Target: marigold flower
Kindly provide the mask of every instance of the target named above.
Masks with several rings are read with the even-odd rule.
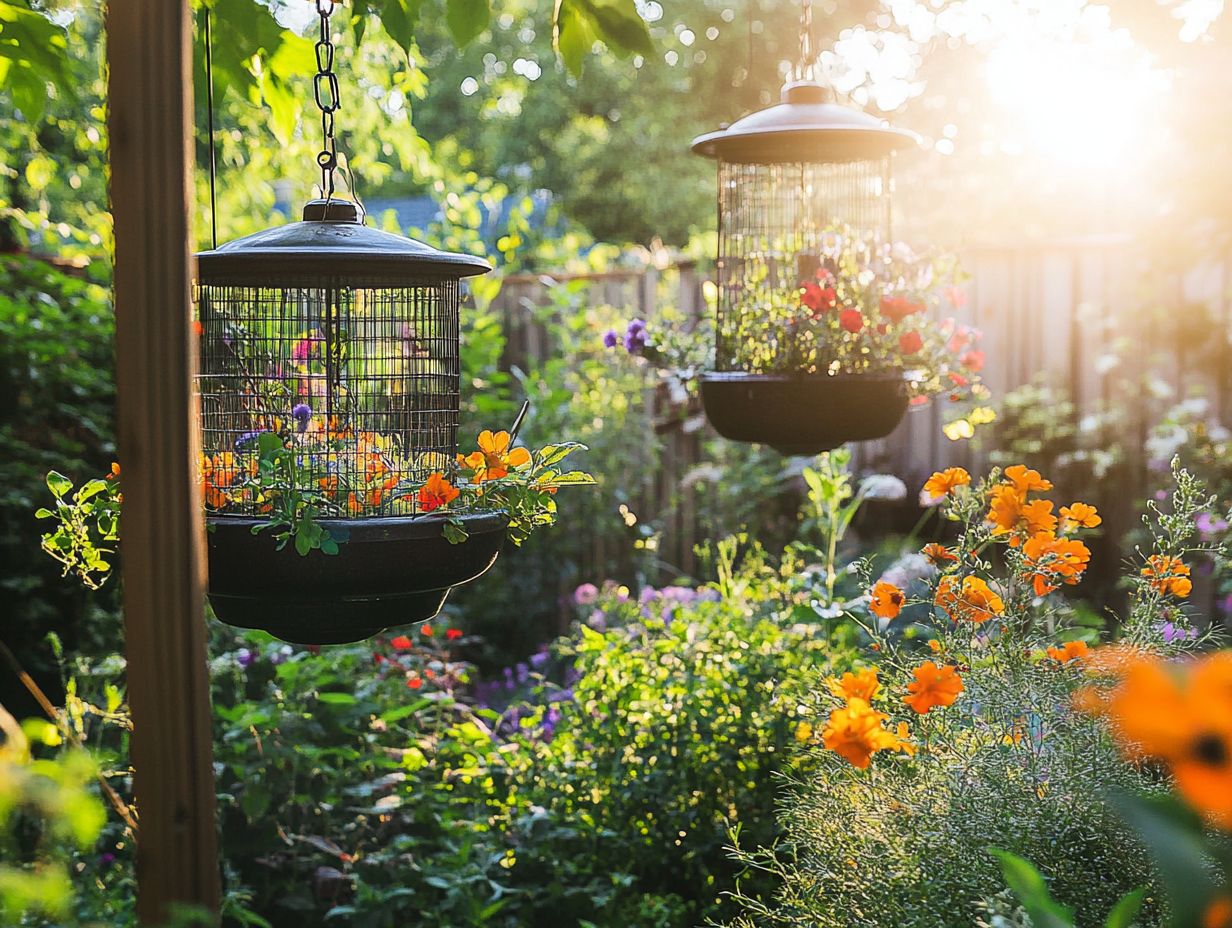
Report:
[[[1184,799],[1222,828],[1232,828],[1232,651],[1223,651],[1183,666],[1140,655],[1130,659],[1120,674],[1119,683],[1094,710],[1108,718],[1123,750],[1132,758],[1156,758],[1167,764]]]
[[[870,704],[879,692],[881,688],[878,678],[878,668],[872,667],[844,673],[841,678],[831,678],[827,684],[832,694],[847,701],[854,699],[860,699]]]
[[[1024,565],[1027,576],[1032,582],[1036,596],[1043,596],[1057,589],[1059,582],[1073,586],[1079,582],[1090,561],[1090,552],[1084,543],[1075,539],[1058,538],[1048,533],[1032,535],[1023,545]]]
[[[1189,577],[1191,569],[1178,558],[1165,555],[1152,555],[1148,560],[1148,566],[1142,569],[1141,575],[1149,579],[1151,587],[1162,594],[1184,598],[1188,596],[1192,589],[1192,583]]]
[[[433,472],[417,493],[417,501],[420,509],[425,512],[430,512],[449,504],[460,495],[460,491],[455,487],[439,472]]]
[[[822,736],[823,743],[826,748],[837,753],[858,769],[866,769],[869,765],[872,754],[878,751],[898,749],[900,743],[898,738],[883,727],[882,722],[888,718],[886,714],[875,710],[863,699],[853,698],[843,707],[831,712]]]
[[[870,609],[877,617],[888,620],[892,620],[898,616],[905,602],[905,596],[902,590],[895,585],[885,581],[878,581],[874,586],[870,594]]]
[[[507,431],[502,430],[494,433],[490,430],[484,430],[479,434],[477,442],[479,450],[468,455],[458,455],[459,464],[474,472],[472,481],[476,484],[505,477],[509,471],[525,466],[532,460],[527,448],[520,447],[510,448],[511,436]]]
[[[1068,530],[1076,528],[1094,528],[1102,524],[1102,519],[1098,514],[1096,507],[1080,502],[1075,502],[1069,506],[1061,507],[1060,512],[1063,530]]]
[[[942,576],[937,588],[934,602],[948,614],[953,621],[969,621],[980,624],[1004,612],[1004,600],[979,577],[970,576],[960,579],[953,576]]]
[[[959,486],[970,485],[971,478],[968,472],[960,467],[952,467],[939,472],[935,472],[926,482],[923,487],[924,491],[932,499],[943,498]]]
[[[1019,464],[1007,467],[1003,473],[1006,478],[1022,495],[1035,491],[1046,491],[1053,488],[1051,481],[1043,478],[1039,472],[1028,468],[1024,465]]]
[[[945,546],[938,543],[929,543],[920,551],[933,565],[940,566],[947,562],[954,562],[958,561],[958,556]]]
[[[1073,661],[1084,662],[1091,650],[1085,641],[1078,640],[1065,641],[1061,646],[1048,647],[1047,652],[1048,656],[1059,663],[1063,664]]]
[[[908,695],[903,697],[903,701],[918,714],[923,715],[937,707],[947,707],[952,705],[964,688],[962,680],[954,667],[950,665],[939,666],[934,661],[926,661],[914,670],[915,681],[908,685]]]

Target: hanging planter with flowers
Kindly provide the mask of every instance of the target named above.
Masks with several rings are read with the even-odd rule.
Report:
[[[795,79],[784,86],[781,102],[693,141],[693,152],[718,160],[719,200],[714,369],[699,377],[706,415],[719,433],[735,440],[766,443],[787,454],[813,454],[844,443],[885,437],[899,424],[909,404],[943,392],[962,400],[977,391],[982,356],[972,345],[978,334],[952,323],[940,324],[929,318],[945,292],[956,294],[957,265],[917,255],[891,239],[891,163],[895,151],[917,144],[914,135],[831,101],[827,89],[808,78],[813,57],[810,6],[804,0],[800,62]]]
[[[532,451],[514,445],[519,416],[511,431],[481,432],[476,451],[459,455],[460,363],[459,311],[462,279],[491,270],[487,262],[366,227],[357,206],[332,194],[337,157],[331,128],[338,101],[329,23],[332,0],[320,0],[319,86],[333,88],[320,103],[326,140],[318,159],[325,198],[306,205],[302,221],[259,232],[198,255],[196,298],[201,357],[198,381],[202,426],[201,485],[208,521],[209,597],[216,616],[231,624],[264,629],[281,638],[310,645],[351,641],[437,615],[451,588],[479,577],[494,563],[507,536],[519,544],[535,527],[555,522],[557,487],[594,482],[587,473],[562,471],[561,462],[580,446],[569,442]]]

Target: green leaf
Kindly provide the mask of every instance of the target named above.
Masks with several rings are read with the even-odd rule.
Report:
[[[270,788],[260,778],[255,778],[248,781],[240,800],[240,807],[250,822],[261,818],[268,809],[271,798]]]
[[[646,23],[638,13],[633,0],[581,0],[581,7],[599,38],[620,56],[635,53],[650,55],[654,51]]]
[[[42,519],[53,518],[56,514],[44,507],[40,507],[35,513],[35,518]]]
[[[596,40],[596,36],[588,20],[579,12],[577,0],[557,0],[554,17],[554,46],[564,62],[568,71],[575,77],[581,77],[585,57],[591,50]]]
[[[295,548],[298,554],[305,557],[312,549],[312,543],[308,533],[302,529],[295,534]]]
[[[463,527],[460,521],[452,519],[445,523],[443,530],[443,535],[450,544],[460,544],[465,542],[470,537]]]
[[[1105,928],[1130,928],[1140,911],[1147,887],[1141,887],[1126,894],[1119,900],[1110,913],[1105,924]]]
[[[262,458],[269,456],[282,451],[284,447],[284,443],[280,436],[273,432],[267,431],[262,431],[257,438],[257,445],[259,453]]]
[[[380,15],[381,22],[389,36],[409,55],[414,43],[416,22],[418,18],[420,7],[420,0],[384,0]]]
[[[1008,886],[1026,910],[1036,928],[1073,928],[1074,918],[1072,911],[1053,900],[1045,880],[1033,864],[1021,857],[1000,849],[992,848],[990,852],[1000,860],[1002,872]]]
[[[456,44],[463,48],[480,35],[488,27],[490,12],[487,0],[447,0],[446,19],[449,30]]]
[[[356,705],[358,701],[357,697],[349,693],[341,692],[325,692],[316,694],[319,702],[330,705]]]
[[[55,497],[61,498],[72,489],[72,482],[65,476],[55,471],[50,471],[47,476],[46,481],[50,490]]]

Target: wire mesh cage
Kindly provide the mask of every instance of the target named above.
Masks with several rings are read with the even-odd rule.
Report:
[[[852,346],[867,318],[853,306],[875,301],[891,267],[891,159],[895,150],[914,143],[914,137],[864,114],[829,102],[827,90],[815,82],[800,80],[785,85],[781,102],[695,140],[692,151],[719,161],[717,288],[714,369],[701,375],[703,402],[710,422],[727,438],[768,443],[786,453],[815,453],[848,441],[879,437],[893,429],[907,406],[901,375],[877,370],[870,355]]]
[[[304,221],[256,233],[198,256],[197,332],[200,342],[201,483],[208,523],[209,597],[217,617],[230,624],[264,629],[286,640],[314,644],[360,640],[389,627],[428,619],[438,612],[452,587],[477,578],[496,561],[509,521],[499,510],[432,513],[424,490],[457,474],[461,279],[490,270],[486,262],[365,227],[354,205],[332,198],[307,205]],[[445,519],[461,527],[464,543],[450,544],[442,529]],[[304,506],[311,507],[316,543],[302,537]],[[266,530],[281,523],[284,541],[276,545]]]
[[[787,310],[803,286],[817,279],[818,270],[834,264],[841,250],[866,252],[867,266],[883,273],[882,248],[890,239],[890,158],[840,163],[807,162],[755,164],[721,161],[719,167],[719,220],[715,370],[761,372],[815,370],[826,366],[826,350],[809,331],[794,326]]]
[[[295,453],[279,480],[282,491],[310,494],[323,517],[374,518],[420,512],[415,492],[434,472],[449,474],[455,468],[459,406],[459,326],[460,276],[487,270],[483,261],[443,253],[351,222],[301,223],[257,234],[200,256],[198,304],[201,357],[198,381],[202,428],[202,477],[207,508],[218,517],[260,515],[271,507],[261,478],[262,435],[273,435]],[[311,248],[316,254],[293,254],[297,248]],[[316,226],[306,238],[303,226]]]

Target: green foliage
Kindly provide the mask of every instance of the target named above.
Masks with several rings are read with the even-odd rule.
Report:
[[[55,509],[40,508],[35,513],[35,518],[55,520],[54,528],[43,535],[41,543],[44,551],[63,564],[64,576],[71,572],[89,589],[98,589],[111,575],[112,561],[116,553],[114,545],[118,540],[121,496],[118,479],[91,479],[74,491],[72,481],[53,470],[47,477],[47,484],[54,500]]]
[[[1014,854],[994,848],[992,852],[1000,863],[1004,878],[1011,891],[1021,902],[1031,924],[1037,928],[1074,928],[1075,920],[1073,911],[1052,898],[1046,880],[1030,862]],[[1114,906],[1104,924],[1105,928],[1130,928],[1141,909],[1146,890],[1139,888],[1125,894]]]
[[[53,757],[39,756],[46,747],[60,744],[59,734],[52,724],[35,720],[22,726],[0,705],[0,813],[0,850],[4,851],[0,871],[0,918],[7,924],[24,924],[27,918],[60,919],[69,913],[73,895],[69,856],[72,848],[87,849],[98,835],[105,819],[103,806],[86,787],[96,774],[93,761],[81,750],[72,750]]]

